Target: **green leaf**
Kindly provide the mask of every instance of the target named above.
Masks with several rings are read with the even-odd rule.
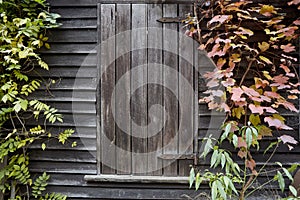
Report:
[[[218,191],[218,187],[216,182],[215,180],[212,184],[211,191],[211,196],[212,200],[216,200],[217,198]]]
[[[289,188],[290,191],[294,197],[297,197],[297,191],[294,186],[290,185]]]
[[[261,60],[267,63],[268,64],[273,64],[269,59],[263,56],[259,56],[260,60]]]
[[[219,192],[221,196],[224,200],[228,199],[227,198],[226,191],[225,193],[224,187],[220,180],[216,180],[215,182],[216,182],[218,189]]]
[[[45,150],[46,148],[46,144],[44,143],[43,142],[41,146],[42,150]]]
[[[292,176],[289,171],[285,168],[284,167],[282,168],[287,177],[292,181],[294,180]]]
[[[245,135],[246,133],[246,139],[247,147],[250,148],[251,146],[253,137],[252,136],[252,132],[251,128],[247,127],[249,128],[246,128]]]
[[[220,140],[221,142],[228,137],[229,132],[230,133],[232,123],[231,125],[231,123],[227,123],[227,125],[226,125],[224,133],[222,135]]]
[[[279,186],[282,192],[284,192],[285,184],[283,176],[281,172],[279,171],[277,171],[277,176],[278,180],[277,178],[279,185]]]
[[[189,180],[189,187],[191,188],[194,182],[195,178],[195,171],[193,167],[192,167],[190,171]]]
[[[196,176],[195,183],[195,189],[198,190],[200,186],[201,182],[202,184],[203,178],[203,176],[202,178],[199,172],[198,172]]]
[[[238,139],[237,135],[233,134],[232,141],[235,148],[237,148],[238,144]]]
[[[249,121],[255,126],[256,126],[261,123],[261,121],[259,115],[257,115],[251,114],[249,118]]]
[[[214,150],[214,151],[211,158],[210,167],[213,167],[217,161],[218,155],[219,155],[218,150]]]

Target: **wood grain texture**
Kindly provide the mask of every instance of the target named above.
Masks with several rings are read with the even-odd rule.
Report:
[[[134,137],[132,137],[132,174],[142,174],[146,172],[147,168],[147,149],[147,93],[147,48],[147,9],[146,5],[140,4],[141,5],[133,4],[132,7],[132,30],[131,43],[133,51],[131,57],[132,62],[131,81],[131,113],[132,122],[136,124],[136,126],[132,126],[131,132]],[[137,69],[142,69],[135,72],[137,73],[133,73],[134,68]],[[137,88],[134,88],[136,84]]]
[[[130,93],[130,76],[127,76],[124,74],[129,73],[131,66],[130,51],[131,43],[130,45],[131,40],[129,32],[131,24],[131,13],[130,4],[117,4],[116,29],[116,85],[120,79],[124,80],[125,84],[121,84],[116,87],[116,94],[115,98],[116,104],[116,115],[120,119],[116,125],[116,145],[119,149],[117,152],[116,158],[117,174],[130,174],[132,166],[131,145],[131,138],[130,134],[131,128],[130,103],[130,99],[125,97]]]
[[[178,95],[178,76],[174,76],[168,71],[164,70],[164,86],[168,85],[172,87],[170,88],[164,87],[164,100],[163,104],[167,113],[166,123],[164,127],[163,138],[164,154],[178,154],[178,119],[179,115],[178,110],[178,100],[176,97],[176,92]],[[178,24],[163,24],[163,48],[165,51],[163,52],[164,60],[164,64],[169,68],[173,69],[178,73],[178,54],[172,54],[173,51],[178,49],[178,34],[176,33],[178,29]],[[171,161],[164,161],[164,165],[169,165],[164,168],[164,175],[172,176],[177,175],[178,166],[177,164],[177,160],[173,160]],[[163,7],[163,17],[177,17],[177,5],[165,4]],[[172,35],[169,34],[169,31],[164,31],[167,29],[173,30]]]
[[[179,154],[193,154],[194,150],[193,148],[194,128],[194,108],[197,106],[194,106],[194,74],[193,65],[194,55],[193,40],[184,34],[186,30],[181,28],[179,38],[179,74],[179,95],[180,109],[179,122],[180,126],[179,133]],[[179,175],[188,175],[190,170],[190,165],[194,163],[190,160],[179,160]],[[193,9],[192,5],[187,5],[179,4],[179,13],[190,13]]]
[[[162,161],[157,158],[158,155],[161,154],[162,144],[162,130],[156,130],[157,127],[163,127],[163,110],[154,111],[151,115],[151,106],[163,105],[163,66],[160,66],[163,64],[162,59],[162,24],[161,24],[155,20],[162,16],[162,4],[148,4],[147,6],[147,10],[148,38],[148,57],[148,83],[153,82],[157,84],[148,84],[148,117],[149,115],[148,124],[148,151],[152,156],[148,156],[148,167],[150,175],[162,175]],[[153,65],[160,65],[159,69],[153,67]],[[150,126],[149,124],[154,124],[154,126]]]
[[[100,138],[101,142],[101,149],[100,147],[101,156],[100,161],[101,159],[102,167],[101,172],[105,174],[108,173],[115,173],[116,154],[115,153],[115,141],[116,137],[115,132],[115,124],[113,115],[112,110],[112,106],[111,102],[115,83],[115,32],[115,4],[102,4],[100,13],[101,19],[100,29],[101,35],[101,47],[100,51],[101,75],[100,79],[101,97],[101,134]]]

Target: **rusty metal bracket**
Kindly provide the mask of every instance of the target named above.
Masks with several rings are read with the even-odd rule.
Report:
[[[163,23],[183,23],[181,22],[185,19],[182,17],[163,17],[159,19],[157,19],[158,22]]]

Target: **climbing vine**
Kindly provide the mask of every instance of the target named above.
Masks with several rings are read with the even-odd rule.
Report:
[[[207,52],[207,56],[215,63],[215,69],[205,74],[207,90],[204,97],[199,101],[207,103],[209,109],[226,112],[226,118],[221,127],[223,131],[220,138],[207,137],[203,139],[206,143],[204,151],[200,157],[204,158],[212,151],[210,159],[210,167],[220,170],[202,172],[193,167],[190,174],[190,186],[194,184],[197,190],[203,181],[208,181],[210,186],[212,199],[225,199],[229,196],[236,195],[241,199],[245,199],[249,195],[276,180],[283,192],[285,188],[284,175],[293,181],[291,174],[296,168],[298,164],[293,165],[288,169],[277,163],[276,175],[269,181],[256,188],[252,187],[258,176],[265,172],[265,168],[281,142],[291,150],[298,144],[292,132],[286,132],[294,129],[293,125],[289,125],[284,114],[293,112],[298,113],[297,108],[300,82],[298,75],[299,67],[296,50],[296,46],[299,36],[299,27],[300,23],[299,14],[300,4],[299,0],[294,0],[286,3],[294,10],[290,14],[272,5],[260,3],[249,1],[216,0],[214,1],[203,1],[194,5],[194,13],[185,20],[186,25],[189,29],[187,34],[199,42],[199,50]],[[264,151],[272,152],[270,158],[266,160],[262,167],[257,169],[254,153],[260,151],[262,140],[267,137],[275,138]],[[232,159],[233,153],[222,145],[227,140],[237,152],[237,156],[243,161],[241,162]],[[297,192],[294,186],[289,186],[290,192],[297,197]],[[295,17],[288,16],[295,13]]]
[[[0,0],[0,53],[0,106],[0,159],[2,163],[7,162],[5,166],[0,169],[0,188],[3,194],[11,199],[27,199],[31,198],[40,199],[55,199],[59,200],[66,199],[65,195],[58,194],[54,193],[45,195],[45,191],[49,177],[46,173],[34,179],[31,174],[29,168],[30,156],[27,150],[31,143],[39,139],[52,137],[46,128],[46,123],[52,123],[63,122],[63,118],[61,114],[57,113],[56,109],[48,105],[33,97],[34,92],[44,85],[42,78],[35,78],[32,74],[38,67],[48,71],[48,65],[37,52],[43,47],[50,48],[47,35],[47,29],[59,27],[59,24],[55,21],[60,15],[49,12],[49,7],[45,0]],[[67,139],[74,131],[72,130],[66,130],[58,135],[58,141],[64,144]],[[36,121],[37,126],[33,127],[28,125],[28,121],[32,119]],[[45,150],[46,146],[43,142],[41,148]]]

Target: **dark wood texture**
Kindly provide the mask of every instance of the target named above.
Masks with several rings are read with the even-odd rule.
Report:
[[[57,83],[50,87],[51,94],[45,94],[46,88],[42,88],[36,92],[35,96],[44,101],[58,108],[60,112],[64,114],[64,124],[50,124],[46,127],[56,136],[61,131],[67,128],[74,128],[76,132],[66,145],[60,145],[54,140],[46,141],[47,150],[41,151],[41,141],[33,144],[30,149],[31,157],[31,169],[38,175],[46,170],[51,176],[48,188],[50,192],[61,192],[68,195],[70,200],[115,199],[183,199],[183,195],[194,196],[200,193],[188,189],[188,184],[164,183],[111,183],[92,181],[87,181],[83,176],[88,175],[93,176],[103,174],[141,175],[143,168],[148,169],[158,166],[158,170],[144,174],[146,176],[170,176],[169,180],[175,176],[187,175],[188,167],[193,161],[193,156],[201,147],[202,139],[208,132],[212,120],[222,119],[222,116],[210,112],[205,104],[187,106],[189,117],[196,116],[182,131],[178,132],[181,117],[179,101],[183,101],[186,105],[194,103],[184,95],[186,91],[180,85],[183,77],[177,76],[170,78],[168,70],[151,70],[151,63],[164,64],[180,73],[202,97],[205,89],[204,82],[201,76],[209,64],[209,60],[205,60],[198,52],[196,44],[191,44],[183,39],[179,33],[183,33],[181,23],[161,23],[156,21],[164,17],[180,18],[191,8],[190,1],[183,0],[152,1],[75,0],[49,0],[53,12],[59,13],[63,17],[59,21],[64,24],[59,28],[51,30],[49,40],[52,49],[41,51],[42,56],[50,64],[50,72],[40,70],[35,72],[32,76],[42,76],[46,80],[50,78],[55,79]],[[150,85],[138,89],[135,93],[131,90],[132,84],[128,83],[117,89],[115,105],[117,112],[129,120],[124,120],[121,125],[131,130],[131,120],[138,124],[146,126],[160,118],[165,121],[164,128],[155,135],[146,139],[134,138],[115,124],[110,107],[113,87],[120,78],[131,69],[146,63],[145,71],[140,71],[138,77],[125,77],[131,81],[144,80],[155,80],[164,84],[170,83],[173,91],[177,91],[179,99],[169,89],[155,85]],[[300,149],[299,144],[293,152],[289,152],[286,146],[281,145],[268,168],[272,169],[275,161],[281,161],[285,166],[300,161]],[[112,40],[113,44],[98,49],[100,43],[109,37],[134,27],[138,28],[147,27],[165,28],[158,31],[147,28],[141,29],[138,35],[117,36]],[[275,138],[263,141],[261,148],[255,155],[259,167],[271,153],[263,154],[263,150],[267,145],[267,141],[275,141]],[[153,161],[151,157],[134,158],[131,153],[135,151],[157,152],[157,160]],[[299,117],[286,113],[287,121],[297,129],[286,133],[290,134],[298,134]],[[194,145],[186,148],[184,134],[194,138]],[[165,108],[153,115],[148,114],[157,103]],[[133,99],[122,102],[119,95],[126,93],[133,94]],[[151,48],[129,52],[134,45],[144,47],[146,42]],[[273,5],[283,5],[286,1],[279,0],[266,1]],[[102,158],[111,165],[115,165],[118,170],[113,169],[100,162]],[[110,64],[109,68],[103,75],[100,66]],[[209,162],[200,162],[200,168],[209,168]],[[111,146],[101,140],[104,135],[112,142]],[[152,129],[148,127],[141,135],[151,134]],[[115,147],[125,150],[123,154],[116,154]],[[203,185],[200,191],[208,191],[208,185]],[[266,186],[275,190],[279,190],[278,185]],[[169,34],[166,28],[173,30],[178,34]],[[110,58],[116,58],[114,63],[106,63]],[[189,66],[191,61],[199,72]],[[77,142],[77,147],[70,147],[73,141]],[[171,145],[164,149],[163,148],[172,139]],[[216,131],[218,127],[215,123],[215,127],[209,131]],[[262,177],[261,181],[266,181],[269,177]],[[184,59],[180,54],[187,56],[188,60]],[[33,121],[29,125],[33,126],[37,123]],[[173,164],[163,168],[168,162]],[[196,103],[198,97],[193,97]],[[129,109],[133,112],[123,112]],[[135,114],[137,110],[142,112]]]

